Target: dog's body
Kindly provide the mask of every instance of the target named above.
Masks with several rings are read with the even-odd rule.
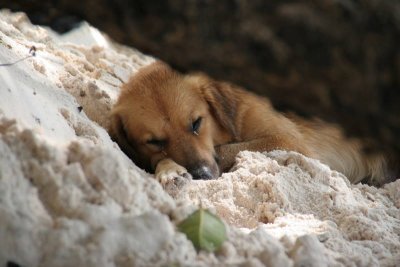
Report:
[[[241,150],[260,151],[269,151],[277,149],[295,151],[316,159],[343,173],[354,183],[366,178],[377,184],[382,183],[386,175],[386,161],[382,155],[365,155],[362,151],[362,146],[359,141],[346,139],[338,128],[320,121],[308,121],[292,116],[286,116],[274,110],[268,100],[227,83],[215,81],[201,74],[183,75],[173,70],[161,62],[156,62],[140,70],[122,89],[120,97],[113,110],[111,134],[137,165],[149,171],[156,171],[156,175],[160,178],[169,176],[171,172],[182,176],[187,170],[194,178],[209,179],[218,177],[221,171],[226,171],[233,165],[236,154]]]

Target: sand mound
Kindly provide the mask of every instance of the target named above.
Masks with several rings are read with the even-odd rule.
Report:
[[[35,45],[37,54],[10,66],[0,66],[0,267],[12,262],[24,266],[283,266],[397,266],[400,262],[400,180],[379,189],[363,185],[350,185],[345,177],[317,161],[293,152],[273,151],[268,154],[243,152],[238,155],[236,165],[232,171],[213,181],[191,181],[171,196],[148,174],[136,167],[110,139],[106,131],[109,124],[109,112],[118,95],[120,85],[135,71],[154,60],[137,51],[115,44],[87,24],[68,34],[59,36],[44,28],[32,25],[24,14],[0,11],[0,64],[12,63],[29,56],[29,49]],[[227,225],[229,239],[217,253],[197,253],[185,236],[175,230],[175,225],[197,207],[200,202],[223,218]]]

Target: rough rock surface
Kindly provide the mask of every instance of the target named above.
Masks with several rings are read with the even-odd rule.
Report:
[[[274,151],[267,153],[240,152],[233,170],[212,181],[190,181],[179,190],[168,193],[148,174],[136,167],[111,140],[106,131],[109,123],[108,114],[117,97],[121,83],[138,69],[154,60],[137,51],[111,42],[95,29],[85,24],[75,32],[60,36],[43,28],[32,25],[24,14],[0,11],[0,64],[12,63],[28,56],[30,47],[36,46],[36,56],[27,58],[13,65],[0,66],[0,266],[13,263],[23,266],[278,266],[396,266],[400,261],[400,180],[378,188],[362,185],[351,185],[345,177],[317,161],[293,152]],[[225,220],[228,230],[228,240],[217,253],[197,252],[183,234],[176,231],[175,225],[198,207],[199,202]]]

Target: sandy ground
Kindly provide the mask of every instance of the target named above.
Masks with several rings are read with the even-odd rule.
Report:
[[[30,46],[36,46],[36,55],[9,66],[0,66],[0,267],[12,262],[24,266],[224,266],[400,266],[400,180],[379,188],[362,185],[351,185],[345,177],[317,161],[293,152],[274,151],[269,153],[257,153],[243,152],[238,155],[236,165],[232,171],[213,181],[191,181],[180,190],[168,193],[148,174],[136,167],[111,140],[106,131],[109,124],[109,112],[118,95],[120,85],[141,67],[154,60],[133,49],[121,46],[110,41],[95,29],[86,24],[76,31],[60,37],[45,28],[32,25],[24,14],[1,11],[0,16],[0,64],[11,63],[29,56]],[[176,231],[175,225],[199,206],[199,202],[224,219],[228,229],[228,240],[217,253],[197,252],[183,234]]]

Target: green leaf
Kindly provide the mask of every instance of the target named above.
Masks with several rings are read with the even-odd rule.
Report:
[[[207,210],[200,208],[184,220],[178,225],[178,230],[184,233],[187,237],[193,244],[197,250],[205,250],[209,252],[212,252],[220,248],[223,242],[227,239],[226,230],[224,223],[216,216]]]

